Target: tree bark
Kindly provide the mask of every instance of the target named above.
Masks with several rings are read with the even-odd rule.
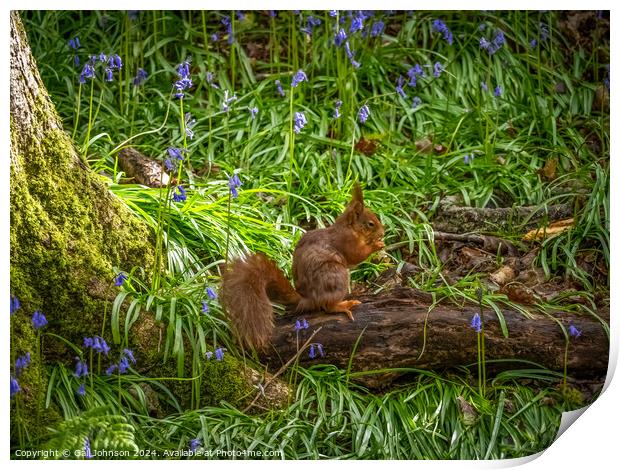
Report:
[[[438,369],[475,364],[478,357],[477,334],[470,326],[471,319],[480,309],[476,306],[459,306],[440,304],[431,309],[429,295],[410,288],[398,288],[381,295],[360,297],[362,304],[354,309],[355,321],[351,322],[343,315],[316,313],[304,315],[311,328],[299,332],[299,345],[303,344],[313,330],[321,328],[313,340],[321,344],[326,356],[312,359],[305,352],[298,363],[307,366],[316,363],[329,363],[347,369],[353,350],[352,371],[361,371],[388,368]],[[568,347],[568,375],[575,377],[603,377],[607,371],[609,341],[603,325],[594,319],[560,312],[552,316],[532,313],[531,318],[526,318],[522,313],[502,309],[509,337],[503,335],[496,313],[491,310],[484,310],[485,360],[512,360],[496,364],[497,369],[525,369],[535,367],[525,361],[530,361],[552,370],[562,372],[567,341],[560,327],[560,322],[567,329],[571,321],[582,333],[580,337],[570,339]],[[297,335],[294,328],[295,320],[301,316],[288,314],[277,318],[271,346],[261,357],[273,371],[296,353]]]

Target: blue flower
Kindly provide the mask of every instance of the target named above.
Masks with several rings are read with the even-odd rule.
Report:
[[[396,90],[399,95],[403,98],[406,98],[407,96],[403,89],[404,81],[405,81],[404,78],[405,77],[399,76],[397,80]]]
[[[481,82],[481,87],[482,91],[486,93],[487,91],[488,93],[488,86],[485,81]]]
[[[218,33],[215,33],[211,34],[210,38],[212,42],[217,42],[219,40],[219,36]]]
[[[314,359],[317,355],[318,350],[318,354],[322,357],[326,354],[324,354],[323,345],[320,343],[311,343],[309,351],[309,355],[310,359]]]
[[[363,105],[360,109],[358,113],[358,116],[361,123],[365,123],[370,115],[370,111],[368,106],[367,105]]]
[[[85,337],[83,343],[84,347],[91,348],[96,352],[105,354],[107,356],[110,350],[110,348],[104,339],[98,336],[94,336],[93,338]]]
[[[351,18],[351,22],[350,33],[355,33],[355,32],[363,29],[363,18],[359,16]]]
[[[379,20],[376,22],[374,22],[371,28],[371,37],[375,37],[379,35],[383,32],[385,26],[383,21]]]
[[[20,303],[17,297],[13,296],[11,296],[10,299],[10,315],[13,315],[20,307]]]
[[[340,108],[342,105],[342,101],[340,100],[336,100],[335,105],[334,118],[337,119],[341,116],[340,112]]]
[[[127,357],[126,356],[122,356],[118,364],[118,369],[120,374],[124,374],[129,368],[129,362]]]
[[[196,438],[190,440],[190,451],[193,452],[199,447],[201,446],[201,443],[200,439]]]
[[[277,11],[275,10],[268,10],[269,16],[273,18],[275,18],[277,15]]]
[[[30,364],[31,360],[31,356],[30,352],[25,353],[27,354],[21,356],[16,359],[15,364],[15,373],[17,377],[18,377],[25,368]]]
[[[118,69],[119,70],[121,69],[123,65],[120,56],[117,54],[113,54],[108,57],[108,66],[109,68],[114,70]]]
[[[222,24],[226,27],[228,36],[228,44],[232,44],[234,41],[234,39],[232,27],[232,23],[229,16],[224,16],[221,21]]]
[[[307,329],[309,328],[309,324],[305,318],[303,319],[302,320],[302,327],[303,329]]]
[[[472,151],[471,155],[470,155],[466,153],[464,156],[464,162],[465,164],[469,164],[473,163],[473,161],[475,156],[473,152]]]
[[[217,293],[211,287],[207,287],[206,290],[209,299],[213,300],[217,299]],[[233,184],[234,186],[238,188],[239,187],[243,184],[239,178],[238,174],[235,173],[232,178]]]
[[[415,66],[411,67],[407,72],[407,74],[410,79],[408,85],[412,87],[416,87],[417,83],[417,78],[418,76],[423,77],[425,77],[425,74],[420,64],[415,64]]]
[[[307,120],[303,112],[295,112],[294,115],[294,131],[296,134],[300,134],[299,133],[303,127],[307,124]]]
[[[16,394],[21,391],[21,388],[16,378],[12,377],[10,377],[10,396],[11,398]]]
[[[170,157],[176,160],[181,161],[183,160],[182,149],[173,147],[170,147],[166,149]]]
[[[77,391],[77,394],[81,396],[84,396],[86,393],[85,389],[85,385],[83,382],[79,387]]]
[[[207,351],[205,354],[205,355],[208,361],[209,360],[213,357],[213,352],[211,351]]]
[[[297,71],[293,77],[291,84],[292,87],[297,87],[298,84],[304,81],[308,81],[306,74],[301,69]]]
[[[118,368],[117,364],[111,364],[105,372],[107,376],[111,376],[114,371]]]
[[[276,80],[275,83],[277,90],[281,97],[283,97],[285,96],[285,92],[283,90],[280,80]]]
[[[229,97],[229,92],[228,90],[224,90],[224,97],[222,103],[222,109],[224,112],[228,112],[230,108],[229,107],[230,103],[238,99],[234,93],[233,96]]]
[[[325,354],[324,353],[323,347],[321,343],[317,343],[317,348],[319,353],[321,357],[324,357]]]
[[[99,56],[99,61],[102,63],[106,62],[107,58],[107,57],[102,51]],[[92,61],[93,65],[94,64],[96,60],[96,56],[91,56],[91,58],[95,58]]]
[[[128,358],[131,363],[136,364],[136,360],[135,358],[132,350],[126,348],[124,349],[123,350],[123,356]]]
[[[581,336],[582,332],[582,331],[577,328],[573,325],[571,324],[568,329],[570,336],[577,338],[577,337]]]
[[[224,349],[222,348],[218,348],[215,350],[215,354],[216,360],[221,361],[223,360],[224,356]]]
[[[251,108],[249,108],[249,109],[251,116],[252,120],[254,120],[259,111],[259,109],[255,106]]]
[[[308,35],[312,35],[314,28],[322,23],[320,19],[316,18],[313,16],[308,16],[307,21],[307,25],[305,28],[301,28],[301,31],[307,33]]]
[[[482,325],[480,315],[477,313],[475,313],[471,321],[470,326],[472,328],[478,333],[482,332],[481,331]]]
[[[192,119],[191,114],[190,112],[186,113],[184,117],[185,125],[185,130],[186,136],[190,138],[190,140],[193,139],[194,133],[192,129],[196,123],[196,119]]]
[[[94,68],[92,64],[87,62],[84,66],[79,76],[79,83],[81,84],[85,84],[87,78],[91,79],[94,78],[95,74]]]
[[[177,66],[177,74],[180,78],[173,84],[176,89],[175,97],[180,99],[184,98],[184,92],[192,87],[193,83],[190,77],[189,61],[185,61]]]
[[[206,300],[202,300],[201,305],[202,303],[201,312],[205,314],[206,314],[209,312],[209,308],[208,303]]]
[[[529,44],[532,49],[536,47],[537,45],[537,40],[535,39],[531,39],[533,40],[530,40]]]
[[[338,11],[336,10],[329,10],[329,13],[330,17],[336,17],[338,13]]]
[[[439,19],[435,19],[432,24],[432,31],[442,33],[444,38],[451,46],[453,42],[453,38],[452,34],[444,22]]]
[[[494,91],[495,98],[501,96],[503,91],[501,86],[497,85]]]
[[[90,444],[90,440],[89,437],[86,437],[85,439],[84,448],[85,458],[90,459],[94,456],[93,455],[91,452]]]
[[[48,322],[45,317],[44,314],[37,310],[38,311],[35,311],[32,317],[32,322],[33,326],[35,329],[39,329],[43,327],[48,324]]]
[[[74,57],[74,66],[77,67],[80,65],[80,60],[78,56],[76,54]]]
[[[88,367],[86,363],[78,358],[76,358],[78,362],[77,362],[74,374],[76,378],[77,377],[84,377],[88,376]]]
[[[360,67],[360,63],[355,60],[354,57],[354,53],[355,52],[351,51],[350,46],[348,41],[346,41],[345,44],[345,51],[351,63],[354,67],[354,68],[358,68]]]
[[[236,13],[238,21],[243,21],[245,19],[245,15],[244,15],[243,11],[237,11]]]
[[[295,331],[298,331],[309,328],[309,324],[305,318],[304,317],[301,321],[298,319],[296,320],[295,325]]]
[[[309,353],[309,355],[310,359],[314,359],[316,356],[315,347],[313,342],[310,346]]]
[[[435,78],[439,78],[444,69],[440,62],[436,62],[434,65],[434,76]]]
[[[208,71],[206,73],[206,79],[207,83],[209,83],[211,87],[215,89],[219,89],[219,86],[215,83],[213,83],[214,75],[212,72]]]
[[[236,172],[232,177],[229,178],[229,187],[231,194],[233,198],[238,198],[238,188],[243,184],[240,179]],[[207,287],[207,293],[209,298],[213,299],[217,298],[217,295],[213,289]]]
[[[338,47],[342,45],[346,40],[347,38],[346,32],[341,28],[336,34],[334,40],[334,44]]]
[[[540,25],[540,40],[542,41],[546,41],[549,37],[549,30],[548,26],[544,23],[541,22]]]
[[[488,51],[490,55],[495,54],[501,47],[505,43],[505,39],[503,31],[498,31],[496,35],[492,41],[488,41],[486,38],[482,37],[480,39],[480,48]]]
[[[137,74],[136,75],[133,79],[133,85],[136,86],[142,85],[148,76],[147,72],[142,68],[138,68]]]
[[[173,202],[182,202],[186,201],[187,197],[186,191],[180,184],[173,193],[172,198]]]
[[[421,103],[421,99],[417,96],[416,95],[413,99],[412,106],[413,109],[417,108]]]
[[[108,83],[109,82],[113,81],[113,72],[111,68],[107,67],[105,69],[105,79]]]
[[[128,278],[127,274],[123,272],[119,272],[117,276],[115,277],[114,281],[114,285],[117,286],[121,286]]]
[[[68,41],[68,43],[69,47],[75,50],[81,47],[80,41],[78,37],[76,36]]]

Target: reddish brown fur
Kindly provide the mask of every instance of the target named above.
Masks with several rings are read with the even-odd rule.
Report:
[[[353,320],[350,310],[358,301],[342,301],[348,292],[349,280],[349,269],[366,259],[370,254],[383,248],[384,228],[374,213],[365,207],[360,186],[355,184],[351,201],[345,210],[330,227],[307,232],[300,240],[293,254],[293,274],[295,291],[274,263],[261,254],[251,255],[245,260],[237,260],[232,263],[229,271],[223,277],[222,298],[241,341],[247,345],[259,349],[266,344],[273,328],[273,315],[270,301],[296,306],[297,311],[323,310],[328,313],[345,313]]]

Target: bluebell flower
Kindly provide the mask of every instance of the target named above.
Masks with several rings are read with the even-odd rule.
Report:
[[[577,328],[573,325],[571,324],[568,329],[570,336],[577,338],[577,337],[581,336],[582,332],[582,331]]]
[[[85,84],[87,78],[90,79],[94,78],[95,74],[94,68],[92,64],[87,62],[84,66],[81,73],[80,72],[79,79],[78,79],[80,84]]]
[[[358,116],[361,123],[365,123],[370,115],[370,111],[368,106],[367,105],[363,105],[360,109],[358,113]]]
[[[421,100],[418,96],[414,96],[412,104],[412,108],[414,109],[421,105]]]
[[[136,360],[135,358],[132,350],[125,348],[123,350],[123,356],[128,358],[131,363],[136,364]]]
[[[133,85],[136,86],[142,85],[148,76],[147,72],[142,68],[138,68],[137,74],[136,75],[133,79]]]
[[[212,42],[217,42],[219,40],[219,36],[218,33],[215,33],[211,34],[210,38]]]
[[[182,202],[186,201],[187,198],[186,191],[181,185],[177,186],[177,187],[173,193],[172,198],[173,202]]]
[[[208,71],[206,73],[206,80],[212,88],[217,89],[219,89],[219,86],[213,82],[214,76],[214,75],[212,72]]]
[[[190,140],[194,138],[194,133],[192,129],[196,123],[196,119],[192,119],[191,113],[187,112],[184,117],[185,125],[185,130],[186,136],[191,139]]]
[[[11,398],[19,392],[21,391],[21,387],[20,387],[18,382],[17,379],[11,376],[10,379],[10,396]]]
[[[108,57],[108,67],[111,69],[115,70],[119,70],[121,69],[123,65],[120,56],[117,54],[113,54]]]
[[[243,21],[245,18],[245,16],[243,12],[238,10],[236,13],[238,21]]]
[[[452,34],[445,23],[439,19],[435,19],[432,24],[432,32],[438,32],[443,34],[443,38],[447,41],[450,46],[453,42],[453,38]]]
[[[309,351],[309,357],[310,359],[314,359],[316,356],[315,347],[313,342],[310,346]]]
[[[371,28],[371,32],[370,33],[371,37],[375,37],[382,34],[385,26],[384,22],[380,20],[379,20],[375,22],[374,22]]]
[[[249,109],[251,116],[252,120],[254,120],[259,111],[259,109],[255,106],[251,108],[249,108]]]
[[[336,17],[338,13],[338,11],[336,10],[329,10],[329,16],[332,17]]]
[[[494,90],[494,94],[496,98],[497,97],[501,96],[503,91],[501,86],[498,85]]]
[[[221,21],[222,23],[226,28],[228,36],[228,44],[232,44],[234,41],[234,39],[232,27],[232,23],[229,16],[224,16]]]
[[[80,65],[80,60],[79,56],[75,55],[74,58],[74,66],[77,67]]]
[[[355,32],[363,29],[363,18],[359,16],[358,16],[351,18],[351,22],[350,33],[355,33]]]
[[[223,360],[224,356],[224,352],[223,348],[217,348],[215,351],[215,356],[216,360],[221,361]]]
[[[542,41],[546,41],[549,37],[549,30],[548,26],[544,23],[541,22],[540,25],[540,40]]]
[[[118,370],[120,374],[122,374],[126,373],[129,368],[129,362],[127,357],[126,356],[122,356],[118,364]]]
[[[184,98],[184,92],[192,87],[193,83],[190,77],[189,61],[185,61],[177,66],[177,74],[180,78],[173,84],[176,89],[175,97],[180,99]]]
[[[346,41],[345,44],[345,51],[351,63],[354,67],[354,68],[358,68],[360,67],[360,63],[355,60],[354,57],[354,52],[350,50],[350,45],[348,41]]]
[[[301,323],[302,329],[307,329],[309,328],[309,324],[305,318],[303,318]]]
[[[531,39],[533,40],[530,40],[529,44],[532,49],[536,47],[537,45],[537,40],[535,39]]]
[[[488,84],[487,86],[486,82],[482,81],[481,83],[481,87],[482,91],[486,93],[487,91],[488,93]]]
[[[472,151],[471,155],[470,155],[466,153],[464,156],[464,162],[465,164],[469,164],[473,163],[475,155]]]
[[[480,23],[478,28],[480,31],[484,31],[486,28],[486,24],[484,23]]]
[[[320,25],[322,23],[320,19],[310,15],[307,19],[306,26],[307,27],[301,28],[302,33],[303,32],[304,32],[309,35],[312,35],[315,27]]]
[[[77,391],[77,394],[80,396],[85,396],[86,392],[85,388],[85,384],[83,382],[79,387]]]
[[[111,68],[107,67],[105,69],[105,79],[108,83],[109,82],[113,81],[113,72]]]
[[[190,450],[191,452],[195,452],[197,448],[201,446],[201,442],[200,439],[196,438],[190,440]]]
[[[334,44],[338,47],[342,45],[347,39],[347,36],[345,31],[341,28],[336,34],[334,40]]]
[[[397,93],[403,98],[406,98],[407,96],[403,89],[404,81],[405,83],[404,77],[400,76],[399,76],[397,80],[396,89]]]
[[[213,300],[217,299],[217,294],[213,288],[207,286],[206,291],[209,298],[209,299]],[[231,179],[232,179],[232,183],[235,187],[239,188],[243,184],[239,178],[239,177],[237,173],[235,173]]]
[[[90,441],[89,437],[87,437],[85,438],[84,449],[85,458],[90,459],[93,457],[90,446]]]
[[[481,319],[480,315],[477,313],[475,313],[471,321],[470,326],[472,328],[478,333],[482,332],[481,331],[482,326]]]
[[[205,314],[206,314],[209,312],[209,308],[208,303],[206,300],[202,300],[201,304],[202,304],[201,308],[201,312]]]
[[[300,331],[302,328],[301,323],[299,319],[298,318],[295,322],[295,325],[294,330],[296,331]]]
[[[283,97],[285,96],[285,92],[283,90],[280,80],[276,80],[275,83],[277,90],[281,97]]]
[[[179,148],[174,147],[170,147],[166,149],[168,153],[171,158],[181,161],[183,160],[183,156],[182,154],[183,150]]]
[[[213,352],[211,351],[207,351],[205,354],[205,355],[208,361],[209,360],[213,357]]]
[[[341,116],[340,112],[340,108],[342,105],[342,101],[340,100],[336,100],[335,105],[334,118],[337,119]]]
[[[127,274],[123,272],[119,272],[117,276],[115,277],[114,281],[114,285],[116,286],[120,286],[128,279],[128,275]]]
[[[325,353],[324,355],[323,345],[320,343],[316,343],[317,348],[320,356],[323,357],[324,357]]]
[[[444,69],[440,62],[436,62],[434,65],[434,76],[435,78],[439,78],[441,74]]]
[[[32,323],[34,328],[38,330],[48,324],[48,322],[45,317],[44,314],[37,310],[38,311],[35,311],[32,317]]]
[[[78,358],[76,358],[77,360],[76,368],[75,369],[74,376],[79,378],[82,377],[87,377],[88,375],[88,367],[86,363]]]
[[[238,189],[242,184],[242,183],[237,173],[236,173],[231,177],[229,179],[229,189],[233,198],[238,198]],[[209,287],[207,289],[207,293],[210,299],[214,299],[218,297],[214,290]]]
[[[17,297],[15,296],[11,296],[10,299],[10,315],[13,315],[20,307],[20,303]]]
[[[102,353],[107,356],[110,350],[110,348],[102,337],[96,336],[92,338],[92,349],[98,353]]]
[[[222,103],[222,109],[224,112],[228,112],[230,108],[229,106],[231,102],[237,100],[236,94],[233,94],[233,96],[229,97],[229,92],[228,90],[224,90],[224,97]]]
[[[303,112],[295,112],[294,115],[294,133],[299,134],[302,128],[307,124],[307,120]]]
[[[306,74],[300,68],[295,74],[292,79],[291,86],[296,88],[298,84],[304,81],[308,81]]]
[[[417,76],[422,77],[426,76],[420,64],[415,64],[415,66],[411,67],[407,72],[407,74],[410,80],[409,81],[408,85],[411,87],[416,87],[417,83]]]
[[[275,18],[277,15],[277,11],[275,10],[268,10],[268,13],[270,17]]]
[[[105,372],[107,376],[111,376],[118,367],[118,365],[116,364],[111,364],[106,370],[106,372]]]
[[[15,364],[15,373],[17,377],[18,377],[25,368],[30,364],[31,360],[31,356],[30,352],[25,353],[27,354],[21,356],[16,359]]]
[[[486,38],[482,37],[480,39],[480,48],[488,51],[490,55],[495,54],[501,47],[505,43],[505,39],[503,31],[498,31],[498,32],[492,41],[488,41]]]
[[[75,50],[81,47],[80,41],[78,37],[77,36],[75,37],[70,39],[68,42],[69,47]]]
[[[166,158],[164,161],[165,168],[169,171],[171,172],[176,171],[177,167],[177,163],[176,161],[172,161],[170,158]]]
[[[105,63],[107,60],[107,55],[102,52],[101,51],[98,58],[101,63]],[[94,60],[93,63],[94,65]],[[93,55],[92,57],[94,57]]]

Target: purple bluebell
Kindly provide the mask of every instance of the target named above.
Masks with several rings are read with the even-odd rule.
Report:
[[[37,310],[38,311],[35,311],[32,317],[32,323],[34,328],[38,330],[48,324],[48,322],[44,315],[44,314]]]
[[[76,357],[77,361],[76,367],[75,369],[74,376],[79,378],[82,377],[87,377],[88,375],[88,367],[86,363],[80,359]]]
[[[500,97],[502,95],[503,91],[502,87],[498,85],[494,90],[494,96],[496,97]]]
[[[201,304],[202,304],[201,308],[201,312],[205,314],[206,314],[209,312],[209,308],[208,303],[206,300],[202,300]]]
[[[285,95],[285,93],[282,87],[280,80],[276,80],[275,83],[277,90],[281,97],[284,97]]]
[[[484,23],[480,23],[478,28],[480,31],[484,31],[486,28],[486,24]]]
[[[236,94],[233,94],[233,96],[229,97],[229,92],[228,90],[224,90],[224,97],[222,103],[222,110],[227,113],[230,109],[230,103],[236,100],[237,100]]]
[[[488,84],[487,86],[486,82],[482,81],[481,83],[481,87],[482,91],[486,93],[487,91],[488,93]]]
[[[463,159],[465,164],[469,164],[473,163],[475,155],[472,151],[471,155],[467,153],[465,154]]]
[[[307,19],[306,23],[306,27],[301,28],[301,31],[311,36],[313,34],[314,28],[318,26],[322,23],[320,19],[310,15]]]
[[[27,354],[21,356],[16,359],[15,364],[15,373],[18,378],[24,369],[30,364],[31,360],[31,356],[30,352],[25,353]]]
[[[432,24],[432,32],[438,32],[443,34],[443,38],[447,41],[450,46],[453,42],[453,38],[452,34],[445,23],[439,19],[435,19]]]
[[[474,329],[477,333],[480,333],[482,328],[481,318],[479,314],[475,313],[470,323],[470,327]]]
[[[302,128],[307,124],[307,120],[304,113],[302,112],[295,112],[294,115],[294,133],[299,134]]]
[[[309,351],[309,357],[310,359],[314,359],[316,357],[315,346],[313,342],[310,346]]]
[[[205,355],[208,361],[209,360],[213,357],[213,352],[211,351],[207,351],[205,354]]]
[[[111,376],[118,367],[118,365],[116,364],[111,364],[106,370],[105,372],[107,376]]]
[[[74,58],[74,65],[75,67],[79,67],[80,64],[80,60],[79,56],[75,55]]]
[[[85,385],[86,384],[82,383],[77,390],[77,394],[80,396],[85,396],[86,392],[85,387]]]
[[[421,100],[418,96],[414,96],[412,104],[412,108],[414,109],[421,105]]]
[[[269,16],[273,18],[275,18],[277,15],[277,11],[275,10],[268,10]]]
[[[219,40],[219,36],[218,33],[215,33],[211,34],[210,38],[212,42],[217,42]]]
[[[89,459],[93,458],[93,454],[92,454],[90,445],[90,441],[89,437],[87,437],[85,438],[84,449],[84,457],[88,459]]]
[[[336,17],[338,15],[338,11],[336,10],[329,10],[329,16],[332,17]]]
[[[334,40],[334,44],[338,47],[342,45],[347,39],[347,35],[344,29],[340,28],[338,32],[336,34]]]
[[[98,58],[101,63],[105,63],[107,60],[107,55],[102,52],[101,51]],[[93,57],[95,56],[90,56]],[[93,63],[94,65],[94,60]]]
[[[238,188],[243,184],[239,177],[237,173],[229,178],[229,189],[233,198],[238,198]],[[217,294],[215,292],[212,288],[208,287],[207,289],[207,293],[210,299],[214,299],[217,298]]]
[[[540,40],[542,41],[546,41],[549,37],[549,30],[548,26],[544,23],[541,22],[540,25]]]
[[[250,108],[249,109],[252,120],[254,120],[259,111],[259,109],[255,106]]]
[[[80,41],[78,37],[77,36],[75,37],[70,39],[68,42],[69,47],[75,50],[81,47]]]
[[[131,363],[136,364],[136,360],[135,358],[132,350],[125,348],[123,350],[123,356],[128,358]]]
[[[303,329],[307,329],[309,328],[309,324],[308,321],[304,318],[302,319],[302,323],[301,325]]]
[[[410,80],[409,81],[408,85],[411,87],[416,87],[417,85],[417,78],[420,77],[425,77],[425,74],[420,64],[415,64],[414,66],[410,68],[407,72],[407,74]]]
[[[117,54],[113,54],[108,57],[108,67],[111,69],[115,70],[119,70],[123,67],[122,61],[119,55]]]
[[[292,87],[297,87],[298,84],[304,81],[308,81],[308,79],[306,75],[303,71],[304,70],[299,69],[295,74],[292,79],[291,84]]]
[[[193,83],[190,77],[189,61],[185,61],[177,66],[177,74],[180,78],[173,84],[176,90],[175,97],[181,99],[185,97],[185,91],[193,87]]]
[[[323,345],[320,343],[316,343],[317,348],[320,356],[323,357],[325,356],[323,348]]]
[[[15,296],[11,296],[10,299],[10,315],[12,315],[19,309],[21,304],[20,305],[19,299]]]
[[[243,21],[245,18],[245,13],[244,15],[243,11],[237,10],[236,13],[238,21]]]
[[[535,39],[531,39],[533,40],[530,40],[529,44],[532,49],[536,47],[537,45],[537,40]]]
[[[194,135],[194,131],[192,129],[195,125],[197,120],[192,118],[191,113],[187,112],[184,117],[185,125],[185,132],[187,137],[191,139],[193,139]]]
[[[354,59],[354,52],[350,50],[350,45],[348,41],[346,41],[345,44],[345,51],[350,61],[354,68],[359,68],[361,64]]]
[[[186,201],[187,198],[186,191],[180,184],[175,190],[173,193],[172,197],[172,201],[175,202],[182,202]]]
[[[183,150],[179,148],[174,147],[171,147],[167,148],[168,155],[172,158],[176,160],[181,161],[183,160],[183,156],[182,154]]]
[[[300,320],[298,319],[295,321],[295,325],[294,330],[296,331],[300,331],[302,329]]]
[[[435,78],[439,78],[444,69],[440,62],[436,62],[434,65],[434,71],[433,73]]]
[[[571,324],[568,329],[570,336],[577,338],[577,337],[581,336],[582,332],[582,331],[577,328],[573,325]]]
[[[399,76],[397,80],[396,89],[397,93],[403,98],[406,98],[407,96],[403,89],[403,86],[405,82],[404,77],[400,76]]]
[[[195,452],[197,448],[198,448],[202,445],[200,439],[196,438],[190,440],[190,452]]]
[[[122,356],[118,364],[118,368],[119,374],[123,374],[126,373],[130,366],[129,367],[129,362],[127,357],[126,356]]]
[[[221,21],[222,23],[226,28],[228,36],[228,41],[227,39],[228,44],[232,44],[234,41],[233,31],[232,27],[232,23],[229,16],[224,16]]]
[[[495,54],[501,47],[505,42],[504,34],[500,29],[495,36],[492,41],[490,41],[483,37],[481,37],[479,42],[480,48],[486,50],[491,55]]]
[[[334,118],[337,119],[341,116],[340,112],[340,108],[342,105],[342,100],[336,100],[335,105]]]
[[[111,68],[107,67],[105,69],[105,79],[108,83],[109,82],[113,81],[113,72]]]
[[[215,351],[215,356],[216,360],[221,361],[224,359],[224,349],[222,348],[217,348]]]
[[[13,398],[17,393],[21,391],[21,387],[20,387],[18,382],[17,379],[11,376],[10,379],[10,397]]]
[[[368,106],[367,105],[363,105],[360,109],[358,113],[358,117],[361,123],[365,123],[367,120],[370,114],[370,110]]]
[[[114,281],[114,285],[116,286],[120,286],[128,279],[128,275],[127,274],[123,272],[119,272],[115,278]]]
[[[217,299],[217,294],[213,288],[207,286],[206,290],[207,296],[208,294],[209,299],[213,300]],[[235,187],[239,188],[243,184],[239,178],[238,174],[236,172],[231,179],[232,179],[232,183]]]
[[[133,79],[133,85],[136,86],[140,86],[145,81],[148,76],[147,72],[142,68],[138,68],[136,76]]]
[[[95,74],[94,68],[92,64],[88,62],[84,65],[84,66],[79,76],[79,83],[81,84],[85,84],[87,78],[90,79],[94,78]]]
[[[363,18],[360,16],[353,16],[351,20],[351,26],[349,31],[350,33],[354,33],[363,29]]]
[[[385,26],[384,22],[380,20],[379,20],[375,22],[374,22],[371,28],[371,32],[370,33],[371,37],[375,37],[382,34]]]
[[[208,71],[206,73],[206,80],[212,88],[217,89],[219,89],[219,86],[213,82],[214,78],[214,74],[212,72]]]

